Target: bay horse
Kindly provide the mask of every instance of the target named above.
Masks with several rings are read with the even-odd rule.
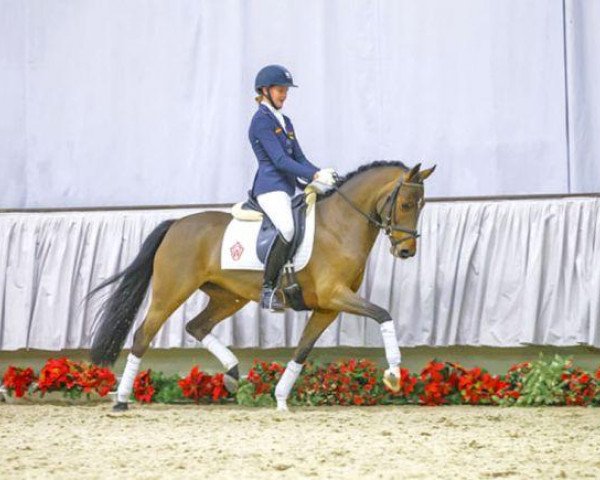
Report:
[[[310,351],[321,334],[341,312],[373,318],[380,326],[389,367],[384,373],[384,383],[395,392],[400,388],[399,366],[401,358],[393,321],[387,311],[356,294],[362,281],[368,256],[381,229],[391,241],[391,254],[403,259],[415,256],[418,218],[424,204],[424,180],[430,176],[436,167],[421,171],[420,164],[410,169],[398,161],[378,161],[360,167],[339,181],[334,189],[320,196],[315,205],[315,238],[312,255],[306,267],[297,273],[306,306],[312,310],[298,345],[275,390],[278,410],[287,410],[287,398]],[[164,221],[146,238],[137,256],[126,269],[105,281],[93,290],[90,295],[115,282],[120,281],[117,287],[107,298],[100,311],[99,326],[92,341],[91,358],[95,364],[113,364],[119,355],[152,279],[151,300],[147,315],[135,333],[133,343],[118,390],[115,410],[125,410],[141,360],[152,340],[171,314],[198,289],[208,295],[209,301],[204,310],[186,324],[186,330],[221,361],[226,370],[227,388],[234,392],[239,378],[237,357],[210,331],[221,321],[231,316],[251,301],[260,301],[262,271],[222,270],[220,264],[222,236],[232,217],[228,212],[206,211],[175,220]]]

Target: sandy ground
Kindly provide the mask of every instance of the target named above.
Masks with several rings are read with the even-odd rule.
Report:
[[[0,404],[0,478],[61,478],[207,478],[212,479],[285,478],[411,478],[600,478],[600,409],[566,408],[407,407],[300,408],[288,414],[281,414],[269,409],[250,409],[233,406],[136,406],[122,414],[112,413],[109,403],[89,406],[17,405]]]

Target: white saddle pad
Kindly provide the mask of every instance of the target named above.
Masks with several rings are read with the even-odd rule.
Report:
[[[262,221],[246,221],[238,220],[233,218],[226,229],[223,239],[221,251],[221,269],[254,270],[260,271],[265,268],[258,258],[256,251],[256,244],[258,234]],[[315,226],[315,205],[308,206],[306,219],[305,234],[303,240],[298,249],[294,258],[294,266],[296,271],[299,271],[305,267],[310,259],[312,252],[314,242]]]

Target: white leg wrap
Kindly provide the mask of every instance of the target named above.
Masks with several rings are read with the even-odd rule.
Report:
[[[391,369],[395,370],[399,367],[401,360],[401,355],[396,335],[395,328],[393,321],[385,321],[380,326],[387,360]]]
[[[239,361],[236,356],[232,353],[230,349],[223,344],[217,337],[210,333],[204,337],[201,343],[207,349],[214,355],[216,356],[225,368],[227,370],[229,370],[235,366],[238,365]]]
[[[134,381],[140,367],[141,359],[130,353],[127,358],[127,363],[118,387],[117,394],[117,402],[127,403],[133,389]]]
[[[291,360],[288,364],[281,378],[276,386],[275,393],[275,398],[276,396],[278,410],[287,410],[287,399],[296,380],[303,369],[303,365]]]

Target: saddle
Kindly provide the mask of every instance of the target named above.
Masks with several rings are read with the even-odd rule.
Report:
[[[304,302],[301,288],[298,282],[292,260],[304,238],[307,209],[316,202],[316,193],[308,187],[304,192],[292,198],[292,211],[294,222],[295,232],[290,253],[279,279],[280,286],[287,304],[296,311],[309,310]],[[249,191],[247,200],[234,205],[231,212],[234,218],[244,221],[262,221],[258,236],[256,246],[257,257],[264,264],[278,233],[277,229]]]

